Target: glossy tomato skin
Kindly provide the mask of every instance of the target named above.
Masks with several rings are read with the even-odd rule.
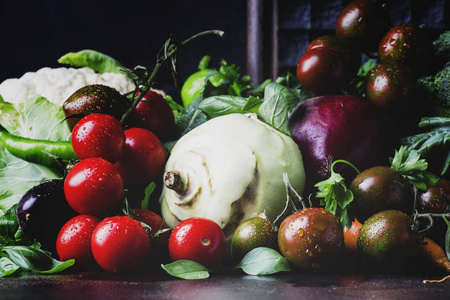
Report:
[[[354,178],[349,187],[353,194],[354,198],[352,205],[355,216],[360,222],[363,222],[373,215],[381,211],[392,209],[401,211],[408,214],[412,213],[413,205],[413,199],[412,195],[409,191],[407,183],[400,173],[387,166],[377,166],[368,169],[362,172]]]
[[[378,60],[381,62],[388,62],[401,64],[409,68],[415,72],[419,73],[426,69],[427,65],[430,61],[433,47],[432,43],[426,35],[424,29],[412,24],[400,24],[389,30],[384,36],[379,45],[378,52]]]
[[[386,10],[381,7],[381,5],[371,0],[356,0],[349,3],[340,13],[336,22],[336,35],[339,37],[352,43],[366,53],[376,52],[379,43],[386,32],[390,29],[392,25],[390,17]]]
[[[154,236],[160,230],[169,228],[162,217],[156,213],[150,210],[146,209],[134,209],[134,214],[136,219],[146,224],[151,227],[150,235]],[[164,240],[168,240],[170,236],[170,232],[168,231],[163,233],[158,236],[159,238]]]
[[[147,129],[156,135],[160,140],[165,141],[169,140],[175,136],[176,132],[175,120],[172,110],[162,94],[156,91],[150,90],[137,105],[129,117],[129,121],[127,123],[129,127],[137,127]]]
[[[414,89],[416,81],[415,77],[409,69],[401,65],[394,63],[382,63],[377,65],[369,72],[366,85],[366,97],[377,106],[386,109],[397,107],[401,104],[403,104],[409,99]]]
[[[418,206],[417,208],[420,213],[444,213],[449,205],[447,203],[450,198],[450,181],[441,178],[435,185],[429,185],[427,191],[419,191],[418,198]]]
[[[103,216],[113,209],[121,201],[124,187],[122,178],[113,164],[101,158],[88,158],[77,163],[69,172],[66,177],[64,184],[64,191],[67,201],[72,208],[80,214],[84,214],[98,216]]]
[[[117,119],[110,115],[97,113],[93,113],[84,117],[77,123],[73,129],[71,139],[75,153],[80,160],[95,157],[100,157],[113,163],[117,161],[122,153],[122,150],[125,143],[125,135],[121,124]]]
[[[65,261],[71,259],[75,259],[75,266],[80,269],[92,268],[92,266],[96,265],[91,249],[91,240],[94,229],[100,221],[100,219],[96,217],[88,215],[78,215],[68,221],[61,229],[57,237],[56,246],[57,252],[61,261]]]
[[[296,69],[298,79],[303,88],[304,88],[315,95],[323,95],[335,93],[339,91],[343,87],[347,80],[345,60],[344,56],[339,52],[327,47],[321,47],[309,50],[304,53],[299,60]]]
[[[322,208],[305,208],[285,218],[279,227],[278,238],[279,249],[282,255],[292,264],[302,270],[309,271],[329,271],[334,264],[338,261],[344,247],[344,239],[342,226],[336,216]]]
[[[195,261],[203,265],[209,269],[212,269],[218,265],[224,255],[226,247],[226,239],[223,231],[217,223],[209,219],[197,217],[193,217],[180,222],[173,230],[169,239],[169,252],[173,261],[182,260],[190,260]]]
[[[360,67],[361,63],[361,54],[356,47],[352,44],[342,39],[335,35],[324,35],[315,39],[309,43],[305,51],[306,52],[313,49],[324,48],[328,48],[335,51],[340,52],[342,56],[345,63],[345,75],[347,80],[352,79],[357,73]]]
[[[127,216],[116,216],[103,219],[96,227],[93,233],[91,243],[92,252],[95,260],[102,269],[111,273],[123,273],[135,271],[146,262],[150,248],[150,238],[146,231],[138,221]]]
[[[151,182],[157,180],[162,174],[168,154],[167,153],[158,137],[148,130],[140,128],[131,128],[126,130],[125,131],[126,141],[123,149],[123,153],[119,161],[115,163],[115,166],[123,178],[126,187],[144,186],[147,185]]]

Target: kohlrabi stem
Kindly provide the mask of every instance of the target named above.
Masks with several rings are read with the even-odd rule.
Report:
[[[139,94],[136,96],[136,91],[134,94],[135,98],[131,106],[124,114],[121,119],[122,125],[128,117],[138,104],[151,88],[154,80],[161,67],[168,59],[172,59],[172,63],[174,64],[173,58],[176,53],[185,46],[196,40],[205,36],[212,35],[222,37],[225,32],[218,30],[211,30],[199,33],[181,42],[177,39],[172,37],[168,39],[164,45],[159,52],[156,64],[152,72],[145,82],[142,82],[142,86],[137,86],[136,89],[139,90]]]
[[[344,163],[348,165],[354,169],[357,174],[360,174],[360,171],[351,163],[345,160],[336,160],[332,163],[331,167],[331,171],[333,171],[333,168],[336,163]]]
[[[182,175],[179,171],[173,170],[172,171],[168,171],[164,173],[164,175],[163,179],[164,183],[167,188],[172,190],[179,194],[183,194],[185,193],[187,188],[187,184],[186,179],[183,179]]]

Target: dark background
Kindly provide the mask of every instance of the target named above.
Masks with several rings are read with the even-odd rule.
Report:
[[[243,72],[252,76],[256,84],[264,79],[295,71],[295,66],[309,41],[321,35],[334,33],[335,22],[339,13],[349,0],[179,0],[163,0],[159,1],[143,0],[81,0],[77,1],[55,0],[0,0],[0,81],[13,77],[19,77],[28,71],[34,71],[45,66],[58,67],[57,59],[66,53],[89,48],[111,55],[127,67],[132,68],[137,65],[145,65],[151,70],[155,64],[157,52],[172,33],[183,40],[203,30],[218,29],[225,31],[224,38],[209,37],[196,42],[183,50],[178,57],[179,78],[181,82],[196,70],[199,61],[206,53],[212,56],[211,66],[217,67],[221,59],[240,66]],[[386,0],[394,24],[411,23],[424,26],[433,37],[450,26],[450,0]],[[157,84],[168,91],[173,88],[172,77],[165,67],[159,76]],[[247,34],[248,17],[257,21],[252,33]],[[252,10],[247,8],[251,2]]]

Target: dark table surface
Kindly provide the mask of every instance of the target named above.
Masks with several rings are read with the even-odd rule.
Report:
[[[136,276],[121,276],[97,272],[45,276],[36,275],[23,277],[0,279],[0,299],[127,299],[256,299],[260,300],[267,299],[392,299],[450,299],[450,280],[437,283],[425,283],[424,279],[440,279],[436,278],[400,276],[365,276],[359,275],[337,276],[327,276],[291,274],[278,274],[271,276],[253,276],[238,274],[224,276],[220,275],[212,275],[209,279],[197,280],[179,280],[164,274],[151,274]]]

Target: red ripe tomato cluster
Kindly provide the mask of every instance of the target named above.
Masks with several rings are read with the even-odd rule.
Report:
[[[64,180],[64,193],[68,203],[79,215],[71,219],[61,228],[56,242],[57,252],[61,260],[75,259],[78,267],[82,268],[97,265],[108,272],[120,273],[132,270],[146,261],[149,255],[151,238],[161,229],[166,226],[160,216],[148,210],[140,209],[131,215],[117,215],[114,210],[119,207],[126,189],[145,186],[158,179],[161,175],[168,155],[157,135],[146,128],[145,120],[139,124],[132,118],[141,117],[142,107],[149,108],[150,102],[142,105],[129,119],[141,127],[128,127],[124,129],[121,123],[113,116],[103,113],[91,113],[78,120],[72,131],[72,145],[76,154],[80,161],[70,169]],[[162,96],[152,91],[147,96],[164,100]],[[158,124],[152,124],[149,128],[157,129]],[[166,110],[171,109],[165,101]],[[157,133],[163,136],[162,130]],[[167,240],[169,236],[161,236]],[[141,222],[149,225],[144,227]]]

